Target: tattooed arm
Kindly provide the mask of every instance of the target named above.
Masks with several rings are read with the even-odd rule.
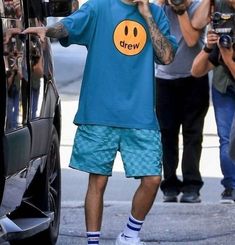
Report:
[[[51,38],[55,38],[59,39],[64,38],[68,36],[68,32],[62,23],[58,22],[51,26],[47,27],[30,27],[26,29],[21,33],[26,34],[35,34],[39,36],[41,40],[41,41],[45,41],[44,40],[46,36]]]
[[[174,51],[172,46],[169,42],[166,37],[163,36],[156,24],[152,16],[146,19],[147,24],[148,24],[151,37],[154,50],[157,57],[161,64],[169,64],[173,61],[174,55]]]
[[[162,64],[168,64],[172,62],[174,57],[174,50],[172,46],[166,37],[162,34],[154,20],[154,19],[149,8],[149,0],[134,0],[133,2],[139,3],[138,4],[138,8],[140,13],[146,21],[147,25],[148,25],[150,34],[152,41],[153,47],[158,60]]]

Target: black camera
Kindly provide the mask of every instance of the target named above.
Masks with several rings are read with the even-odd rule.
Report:
[[[171,3],[176,6],[183,4],[184,4],[185,0],[171,0]]]
[[[235,41],[235,31],[234,33],[235,25],[235,13],[228,13],[215,12],[212,16],[212,27],[215,32],[216,33],[220,36],[219,38],[219,42],[222,47],[229,48],[232,46]]]
[[[171,3],[176,6],[178,6],[185,3],[185,0],[171,0]],[[170,1],[166,0],[166,4],[170,5],[169,4],[169,2]]]

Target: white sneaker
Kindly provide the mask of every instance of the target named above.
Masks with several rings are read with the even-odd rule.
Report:
[[[129,238],[125,237],[123,233],[120,233],[116,240],[116,241],[115,245],[148,245],[145,243],[140,241],[140,238]]]

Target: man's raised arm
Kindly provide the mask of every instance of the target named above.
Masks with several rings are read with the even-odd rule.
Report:
[[[68,36],[68,32],[62,23],[58,22],[54,24],[54,25],[46,27],[30,27],[26,29],[21,33],[26,34],[35,34],[39,36],[42,42],[44,40],[46,36],[51,38],[55,38],[59,39],[64,38]]]
[[[140,13],[143,17],[148,25],[151,38],[153,47],[155,52],[155,54],[158,60],[162,64],[169,64],[173,61],[175,53],[173,48],[171,44],[168,40],[161,32],[156,24],[151,12],[149,8],[149,1],[147,0],[133,0],[138,4],[138,8]]]

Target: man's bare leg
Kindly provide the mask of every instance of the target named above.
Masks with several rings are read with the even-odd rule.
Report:
[[[90,174],[89,179],[88,187],[85,200],[85,211],[86,227],[87,231],[100,231],[101,227],[103,211],[103,197],[106,186],[108,181],[108,177],[106,176],[98,175],[94,174]]]
[[[140,184],[133,197],[131,213],[129,217],[126,225],[123,231],[118,237],[116,241],[116,245],[132,243],[137,241],[138,243],[139,241],[139,233],[144,222],[146,216],[150,210],[152,206],[154,201],[161,181],[161,177],[159,176],[150,176],[146,177],[143,177]],[[139,243],[137,244],[141,244],[143,243]]]
[[[134,218],[138,220],[144,220],[146,215],[150,210],[152,206],[156,196],[159,186],[160,186],[161,178],[160,176],[146,176],[148,177],[143,177],[139,186],[135,193],[134,197],[133,197],[131,213]]]

